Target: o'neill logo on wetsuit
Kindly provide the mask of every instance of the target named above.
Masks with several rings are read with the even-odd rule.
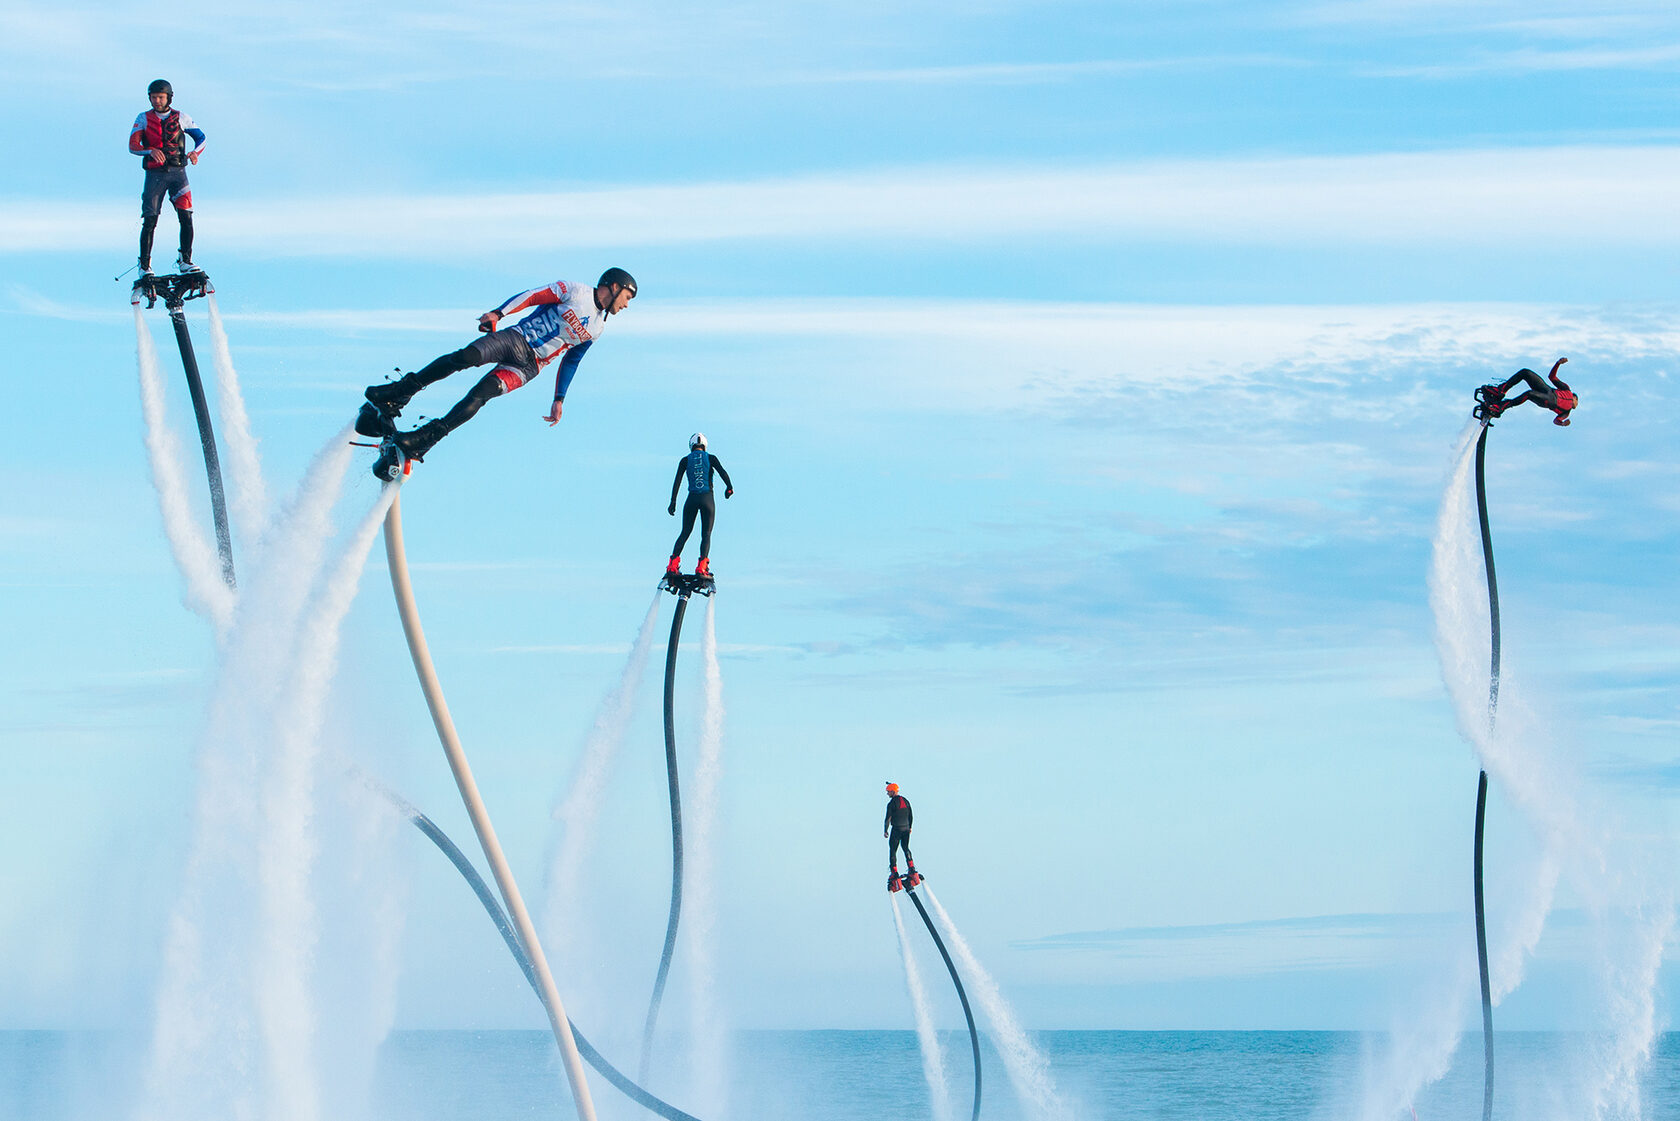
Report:
[[[709,454],[702,448],[690,452],[688,458],[688,479],[690,490],[697,492],[705,492],[711,489]]]

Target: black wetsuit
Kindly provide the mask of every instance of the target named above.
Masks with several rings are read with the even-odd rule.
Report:
[[[515,327],[490,332],[456,351],[440,356],[415,373],[405,376],[404,381],[411,379],[414,393],[463,369],[494,363],[499,368],[505,367],[517,371],[527,384],[537,376],[539,362],[529,342]],[[462,400],[441,418],[439,438],[466,423],[490,400],[507,392],[507,383],[493,371],[479,380]]]
[[[913,811],[908,799],[896,794],[889,798],[882,828],[889,834],[889,866],[896,870],[897,850],[902,848],[909,867],[915,867],[909,844],[913,820]]]
[[[708,558],[716,508],[712,478],[714,472],[723,479],[727,493],[732,491],[732,483],[727,472],[717,458],[701,448],[696,448],[679,462],[671,493],[670,509],[674,510],[678,491],[685,477],[688,481],[689,492],[684,504],[682,528],[672,550],[672,556],[680,556],[692,532],[697,513],[701,523],[700,558]]]
[[[1577,406],[1577,399],[1567,384],[1557,377],[1557,369],[1564,363],[1560,359],[1549,374],[1550,384],[1534,371],[1524,367],[1498,386],[1500,398],[1520,381],[1526,382],[1529,388],[1512,400],[1500,402],[1500,413],[1530,401],[1555,413],[1554,424],[1569,425],[1569,413]]]

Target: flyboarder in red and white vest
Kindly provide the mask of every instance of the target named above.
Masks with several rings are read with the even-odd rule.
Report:
[[[188,114],[174,107],[172,84],[162,79],[151,82],[147,93],[152,106],[136,118],[128,139],[128,150],[141,157],[145,176],[142,194],[142,225],[139,248],[139,270],[143,277],[152,275],[151,258],[154,234],[166,193],[175,209],[180,225],[179,254],[176,267],[181,274],[201,271],[192,262],[193,227],[191,191],[185,168],[188,163],[197,164],[207,139]],[[189,138],[193,145],[189,150],[186,145]]]

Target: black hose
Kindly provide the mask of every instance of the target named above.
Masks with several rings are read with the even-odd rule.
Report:
[[[1499,695],[1501,668],[1501,632],[1496,573],[1489,523],[1486,495],[1484,462],[1488,427],[1484,425],[1477,447],[1476,478],[1479,519],[1490,610],[1491,658],[1489,705],[1490,729],[1495,719]]]
[[[201,378],[181,304],[177,300],[167,305],[182,359],[206,465],[214,525],[224,582],[231,588],[236,587],[229,525],[215,439]]]
[[[936,927],[914,889],[908,889],[907,893],[914,904],[934,941],[953,981],[965,1015],[970,1036],[973,1059],[974,1082],[972,1120],[977,1121],[981,1105],[982,1083],[981,1061],[977,1030],[966,993],[953,962]]]
[[[542,999],[541,990],[531,961],[495,894],[463,852],[427,815],[388,792],[381,791],[442,851],[469,884],[491,918],[538,999]],[[581,1056],[616,1088],[636,1103],[669,1121],[699,1121],[695,1117],[657,1098],[619,1071],[586,1040],[575,1024],[568,1018],[569,1025]]]
[[[674,695],[675,669],[683,620],[689,596],[679,593],[670,631],[664,682],[664,734],[672,830],[673,862],[671,897],[667,930],[644,1028],[638,1078],[646,1082],[649,1072],[655,1029],[675,947],[682,901],[683,865],[682,815],[674,729]]]
[[[1491,1121],[1494,1077],[1494,1055],[1492,1006],[1485,917],[1483,863],[1485,818],[1488,778],[1485,768],[1479,775],[1474,841],[1474,863],[1473,874],[1476,932],[1484,1033],[1485,1071],[1483,1121]],[[1484,423],[1476,448],[1476,484],[1479,521],[1490,610],[1491,654],[1489,697],[1489,730],[1491,734],[1496,719],[1500,680],[1501,636],[1496,573],[1489,525],[1485,478],[1485,453],[1489,426]]]

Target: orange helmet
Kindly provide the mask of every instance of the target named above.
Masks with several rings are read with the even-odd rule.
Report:
[[[886,791],[890,794],[897,794],[899,789],[898,784],[889,781],[886,785]]]

